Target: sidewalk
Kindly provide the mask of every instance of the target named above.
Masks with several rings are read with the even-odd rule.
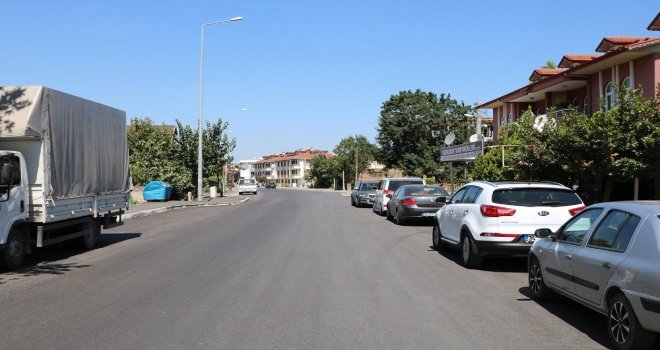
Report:
[[[175,209],[194,207],[203,207],[224,206],[241,204],[249,200],[252,197],[249,195],[239,196],[237,191],[235,189],[225,193],[223,197],[210,198],[205,196],[201,202],[194,198],[192,201],[176,200],[171,200],[163,202],[153,201],[155,202],[144,202],[137,204],[131,205],[130,209],[122,216],[123,221],[147,216]]]

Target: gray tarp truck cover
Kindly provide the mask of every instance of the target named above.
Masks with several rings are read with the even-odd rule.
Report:
[[[0,97],[8,107],[4,111],[0,111],[0,140],[39,140],[43,143],[41,152],[44,160],[45,182],[48,186],[44,189],[47,197],[58,199],[104,194],[123,193],[129,190],[128,146],[126,135],[126,112],[42,86],[26,86],[24,87],[0,87]],[[19,108],[11,108],[13,104]]]

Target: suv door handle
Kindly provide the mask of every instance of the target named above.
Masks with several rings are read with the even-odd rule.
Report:
[[[602,267],[606,269],[610,269],[611,268],[611,264],[608,262],[604,262],[602,265]]]
[[[468,214],[468,210],[466,210],[468,209],[464,210],[463,215],[467,215]]]
[[[574,257],[570,254],[568,254],[564,257],[568,260],[572,260],[573,258]]]

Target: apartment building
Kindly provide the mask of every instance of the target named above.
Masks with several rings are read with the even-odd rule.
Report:
[[[641,37],[618,36],[603,38],[597,45],[594,53],[564,55],[555,69],[537,68],[529,76],[530,84],[498,97],[476,107],[492,110],[494,141],[497,142],[498,135],[506,130],[510,124],[517,121],[529,107],[538,116],[542,116],[560,121],[565,112],[570,109],[590,115],[601,110],[608,110],[615,107],[617,102],[617,85],[627,89],[641,89],[645,98],[654,98],[660,81],[660,37],[647,36]],[[614,199],[645,199],[660,198],[660,179],[649,177],[615,184],[616,195]],[[660,30],[660,12],[646,29],[650,30]],[[551,107],[554,112],[548,114]]]
[[[304,177],[311,167],[310,164],[311,159],[322,155],[328,157],[335,156],[330,152],[313,148],[301,149],[291,152],[284,152],[277,154],[265,156],[260,160],[253,163],[254,175],[256,178],[265,177],[267,182],[272,182],[284,187],[307,187],[307,182]]]
[[[478,108],[492,110],[493,120],[493,137],[497,142],[497,135],[518,119],[529,107],[537,115],[544,115],[549,108],[555,108],[554,115],[548,116],[560,119],[567,109],[576,109],[587,114],[592,114],[601,108],[601,100],[604,101],[604,109],[611,109],[616,103],[616,85],[622,85],[628,89],[641,88],[645,97],[654,97],[657,86],[660,82],[660,37],[604,37],[597,46],[594,53],[582,54],[567,54],[562,57],[557,67],[553,69],[537,68],[529,76],[530,84],[482,104]],[[660,21],[657,16],[648,29],[660,28]]]

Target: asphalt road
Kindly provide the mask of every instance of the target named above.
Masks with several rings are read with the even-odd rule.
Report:
[[[372,213],[369,208],[352,208],[348,198],[335,193],[276,189],[263,191],[241,206],[183,209],[129,221],[123,226],[105,232],[99,248],[85,253],[59,247],[43,249],[31,258],[29,267],[18,272],[0,272],[0,349],[442,349],[599,349],[610,346],[605,330],[605,318],[577,304],[562,299],[541,303],[530,300],[524,260],[494,260],[481,270],[467,270],[458,265],[458,252],[438,253],[430,249],[431,227],[423,225],[397,226]]]

